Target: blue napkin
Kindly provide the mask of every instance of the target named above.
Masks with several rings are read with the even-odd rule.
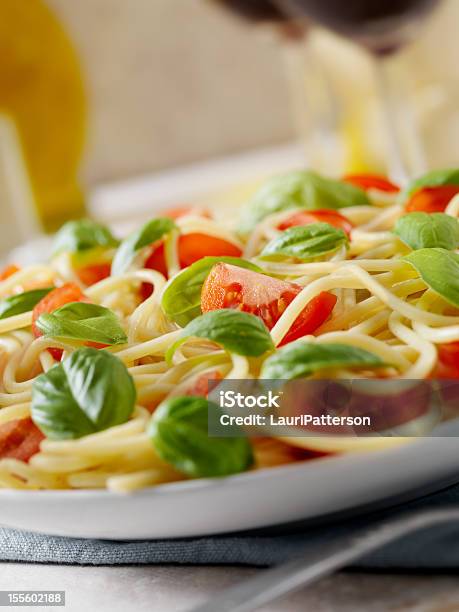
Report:
[[[126,542],[77,539],[42,535],[0,527],[0,561],[10,561],[102,565],[135,564],[219,564],[269,566],[288,560],[297,555],[322,546],[324,542],[369,518],[357,518],[321,525],[268,530],[261,532],[171,540],[130,541]],[[425,569],[450,570],[459,568],[459,521],[417,532],[385,547],[354,564],[354,567],[373,569]],[[459,507],[459,484],[437,493],[404,505],[404,509],[421,509],[434,508],[445,505]],[[398,513],[397,509],[377,513],[378,518],[387,518]]]

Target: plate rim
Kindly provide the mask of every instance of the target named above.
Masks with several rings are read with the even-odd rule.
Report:
[[[118,492],[105,489],[88,488],[76,489],[18,489],[8,488],[0,489],[0,501],[5,498],[23,498],[32,501],[32,497],[47,500],[84,498],[99,499],[129,499],[157,495],[169,495],[180,494],[189,490],[195,491],[200,489],[207,490],[215,486],[223,486],[241,482],[263,479],[273,476],[278,473],[300,472],[310,468],[318,461],[322,464],[341,462],[345,459],[353,459],[365,457],[377,460],[381,456],[402,453],[422,445],[426,438],[413,440],[396,446],[377,449],[372,451],[359,451],[344,453],[338,453],[288,464],[266,467],[221,477],[199,478],[163,483],[128,492]]]

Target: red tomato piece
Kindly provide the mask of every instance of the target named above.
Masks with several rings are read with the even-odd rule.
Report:
[[[153,287],[150,283],[142,282],[140,288],[140,292],[141,300],[144,301],[150,297],[152,295],[153,291]]]
[[[322,291],[308,302],[279,345],[282,346],[299,338],[312,333],[320,327],[330,316],[337,301],[337,297],[330,292]]]
[[[20,268],[14,264],[10,264],[5,267],[0,273],[0,281],[6,280],[8,278],[20,270]]]
[[[42,335],[41,331],[36,327],[35,323],[41,314],[46,313],[51,313],[68,303],[74,302],[87,301],[86,297],[76,283],[67,283],[61,287],[54,289],[43,298],[34,308],[32,318],[32,329],[36,339]],[[63,353],[62,349],[50,348],[48,350],[55,360],[60,361]]]
[[[108,262],[85,266],[77,269],[76,273],[80,281],[87,286],[90,286],[110,276],[111,272],[111,264]]]
[[[223,378],[219,371],[216,370],[211,372],[205,373],[199,376],[191,387],[186,393],[186,395],[195,396],[207,397],[210,390],[212,390],[218,383]]]
[[[400,191],[399,187],[384,176],[368,174],[353,174],[344,176],[342,180],[366,191],[372,189],[383,191],[389,193],[396,193]]]
[[[167,269],[165,257],[165,249],[163,240],[152,244],[152,250],[150,254],[145,262],[144,267],[148,269],[152,269],[157,271],[164,275],[167,279]]]
[[[42,335],[39,329],[34,324],[41,314],[46,313],[51,313],[68,303],[75,302],[85,301],[86,298],[79,286],[74,283],[67,283],[62,286],[54,289],[38,302],[33,311],[33,321],[32,326],[35,337],[39,337]]]
[[[45,437],[41,431],[36,426],[30,418],[16,419],[0,426],[0,458],[13,458],[27,463],[33,455],[39,452],[41,442]]]
[[[85,346],[90,347],[97,349],[101,349],[105,348],[110,345],[108,345],[103,343],[100,343],[91,341],[87,341],[86,343],[85,341]]]
[[[456,368],[459,372],[459,342],[453,342],[448,344],[438,345],[438,356],[440,361],[444,364]]]
[[[156,270],[168,278],[167,268],[166,264],[164,248],[164,241],[157,241],[152,247],[152,251],[145,262],[144,267],[148,269]],[[143,302],[152,295],[153,287],[150,283],[143,282],[141,283],[140,292],[142,300]]]
[[[201,296],[201,308],[204,313],[214,310],[225,308],[233,308],[256,315],[264,322],[268,329],[272,329],[287,307],[300,292],[303,288],[296,284],[273,278],[266,275],[227,264],[219,263],[214,266],[208,276],[203,286]],[[328,319],[336,303],[336,296],[327,292],[321,292],[308,303],[299,315],[280,344],[282,346],[305,335],[313,333],[318,327]]]
[[[454,380],[459,380],[459,341],[438,346],[438,361],[436,366],[428,378],[440,381],[438,382],[442,404],[442,409],[446,418],[451,417],[456,418],[458,413],[459,399],[459,383],[450,382]]]
[[[179,263],[181,268],[187,267],[193,263],[206,256],[229,256],[238,257],[243,254],[240,248],[225,240],[204,234],[195,233],[191,233],[180,236],[178,242]],[[153,249],[151,253],[144,264],[145,268],[156,270],[168,278],[163,241],[159,241],[153,245]],[[142,299],[144,300],[151,296],[153,288],[150,283],[142,283],[140,291]]]
[[[430,378],[437,379],[459,379],[459,342],[451,342],[453,343],[443,344],[438,346],[438,362],[436,367],[432,373]]]
[[[306,211],[299,211],[294,213],[277,226],[279,230],[285,230],[291,227],[298,226],[307,225],[319,222],[327,223],[339,229],[342,229],[349,237],[353,227],[352,222],[343,215],[336,211],[329,209],[318,209],[320,210]]]
[[[161,215],[175,220],[181,217],[192,214],[210,219],[213,218],[211,214],[207,209],[203,208],[184,205],[172,208],[161,212]]]
[[[221,238],[199,233],[191,233],[180,236],[179,241],[179,255],[180,267],[184,268],[189,266],[200,259],[206,256],[225,256],[240,257],[242,253],[241,249],[232,243]]]
[[[444,185],[446,186],[432,187],[426,187],[414,192],[406,205],[407,212],[413,212],[418,211],[430,213],[439,212],[444,212],[451,199],[457,194],[459,193],[459,185]]]
[[[237,257],[241,256],[242,252],[239,247],[225,240],[204,234],[191,233],[180,236],[178,242],[179,260],[181,268],[186,267],[205,256],[232,256]],[[162,241],[153,245],[153,249],[145,263],[145,268],[157,270],[167,277],[167,269],[164,250],[164,244]]]

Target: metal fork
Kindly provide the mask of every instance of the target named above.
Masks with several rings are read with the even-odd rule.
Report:
[[[459,509],[446,507],[433,510],[421,510],[406,512],[395,517],[367,525],[355,527],[323,545],[320,550],[309,552],[306,557],[299,558],[264,572],[256,577],[223,591],[203,605],[194,608],[189,612],[250,612],[289,593],[311,584],[373,551],[408,534],[446,522],[459,520]]]

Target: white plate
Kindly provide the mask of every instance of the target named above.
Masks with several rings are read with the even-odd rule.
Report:
[[[172,538],[203,535],[258,528],[294,521],[322,517],[378,502],[427,487],[433,491],[456,477],[459,482],[459,447],[457,438],[432,438],[414,441],[403,446],[369,453],[358,453],[319,459],[304,463],[257,471],[223,479],[189,481],[158,486],[130,495],[121,495],[105,491],[48,491],[32,492],[0,490],[0,524],[16,528],[64,536],[113,539]],[[216,188],[257,176],[304,164],[301,150],[296,146],[223,160],[99,189],[91,198],[91,210],[95,216],[122,219],[129,201],[129,215],[151,214],[174,200],[179,202],[184,194],[171,191],[173,185],[180,185],[184,193],[197,197],[209,189],[209,183]]]
[[[414,441],[400,447],[369,453],[357,453],[314,460],[304,463],[262,470],[222,479],[197,480],[158,486],[130,495],[121,495],[104,491],[47,491],[33,492],[5,490],[0,491],[0,524],[20,529],[73,537],[114,539],[173,538],[202,535],[257,528],[299,520],[316,518],[343,511],[428,486],[432,490],[459,474],[459,451],[457,438],[431,438]]]

